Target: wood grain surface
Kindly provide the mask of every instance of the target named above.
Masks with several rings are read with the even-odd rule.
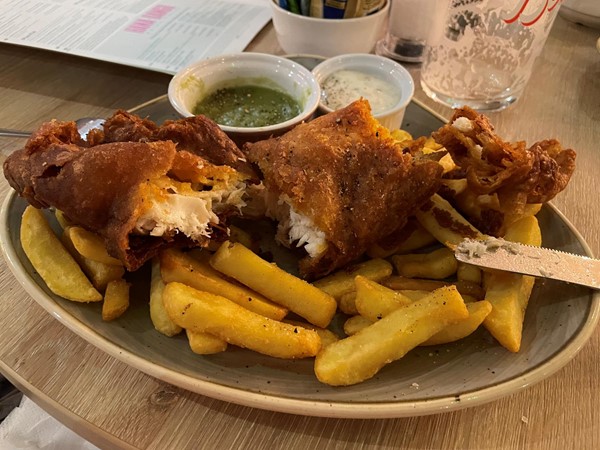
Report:
[[[170,449],[322,449],[404,448],[409,449],[600,449],[600,332],[596,331],[591,340],[569,364],[547,379],[516,394],[488,404],[450,413],[402,419],[374,420],[323,419],[270,412],[225,403],[179,389],[148,376],[102,353],[62,326],[27,295],[2,261],[0,267],[0,371],[48,412],[101,448]],[[594,47],[599,32],[567,22],[559,17],[524,95],[511,109],[490,116],[501,136],[531,142],[552,136],[578,151],[578,169],[569,187],[553,201],[581,232],[596,255],[600,255],[600,206],[598,182],[600,173],[600,57]],[[50,118],[68,119],[109,114],[116,108],[128,108],[166,92],[170,76],[71,56],[0,44],[0,127],[30,129]],[[248,49],[282,54],[269,24]],[[0,138],[1,161],[23,141]],[[452,111],[427,99],[419,88],[415,96],[446,117]],[[1,197],[9,190],[4,179],[0,183]],[[419,66],[409,67],[418,84]]]

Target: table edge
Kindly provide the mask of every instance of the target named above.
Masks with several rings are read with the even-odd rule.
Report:
[[[133,446],[100,428],[92,424],[58,402],[45,395],[2,361],[0,359],[0,373],[27,397],[33,401],[41,408],[65,426],[81,437],[100,448],[116,448],[126,450],[139,450],[138,447]]]

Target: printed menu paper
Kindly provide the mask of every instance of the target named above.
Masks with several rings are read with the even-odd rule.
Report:
[[[242,51],[271,18],[271,11],[268,3],[263,0],[87,0],[0,0],[0,41],[61,52],[143,68],[172,74],[193,61],[222,54]]]

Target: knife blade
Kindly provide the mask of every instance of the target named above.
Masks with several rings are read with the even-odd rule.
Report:
[[[600,260],[551,249],[526,245],[495,238],[489,238],[484,240],[466,239],[455,248],[455,255],[457,260],[480,267],[501,270],[539,277],[554,279],[577,284],[600,290]]]

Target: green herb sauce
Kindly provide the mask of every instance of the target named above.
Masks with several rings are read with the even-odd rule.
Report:
[[[251,85],[225,87],[215,91],[204,98],[195,106],[193,113],[207,116],[221,125],[240,127],[260,127],[272,125],[286,121],[298,115],[301,111],[299,103],[287,94],[271,88]]]

